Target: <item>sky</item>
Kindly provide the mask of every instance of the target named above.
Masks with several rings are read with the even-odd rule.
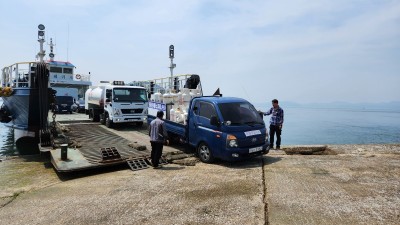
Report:
[[[102,80],[140,81],[170,76],[168,48],[172,43],[175,47],[174,74],[200,74],[204,95],[211,95],[219,87],[223,95],[244,98],[254,103],[270,102],[275,98],[280,100],[301,103],[358,102],[383,102],[400,101],[400,0],[274,0],[174,0],[71,0],[67,1],[41,0],[0,0],[0,46],[0,63],[2,67],[17,62],[34,60],[39,48],[37,40],[37,25],[43,23],[46,27],[46,39],[54,38],[56,45],[55,50],[56,60],[69,61],[76,66],[76,73],[90,74],[94,86]]]

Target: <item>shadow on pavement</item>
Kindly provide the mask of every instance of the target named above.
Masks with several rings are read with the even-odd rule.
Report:
[[[282,157],[274,156],[263,156],[264,164],[264,165],[268,165],[278,162],[282,160]]]
[[[262,167],[264,161],[264,165],[268,165],[279,161],[281,160],[281,157],[277,157],[265,155],[264,155],[256,157],[247,159],[246,159],[242,161],[232,162],[228,162],[218,161],[214,164],[222,165],[220,166],[225,166],[230,168],[243,169],[254,168],[258,167]]]
[[[70,172],[66,173],[55,172],[61,181],[66,181],[79,178],[91,176],[101,174],[114,172],[124,170],[130,169],[128,165],[126,164],[120,164],[122,165],[117,165],[113,166],[96,168],[86,170]]]

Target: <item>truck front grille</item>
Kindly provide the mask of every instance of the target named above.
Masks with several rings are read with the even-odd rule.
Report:
[[[141,114],[143,111],[143,109],[121,109],[121,112],[124,114]]]
[[[265,144],[265,135],[256,135],[258,136],[253,136],[242,139],[238,139],[239,148],[240,147],[252,147],[259,146],[263,144]]]

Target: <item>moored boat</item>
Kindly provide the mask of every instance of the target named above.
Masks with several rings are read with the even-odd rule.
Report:
[[[0,95],[3,101],[0,107],[0,119],[5,125],[14,129],[14,140],[21,154],[27,154],[38,153],[38,143],[42,146],[51,145],[51,135],[48,120],[48,114],[51,104],[56,102],[54,96],[57,92],[62,95],[74,95],[77,101],[84,94],[86,90],[91,84],[90,79],[90,75],[84,75],[74,74],[74,70],[75,66],[69,62],[54,61],[53,44],[50,40],[50,52],[48,61],[43,60],[46,54],[43,46],[45,39],[45,27],[42,25],[38,25],[38,41],[40,44],[40,50],[37,56],[38,61],[23,62],[15,63],[9,66],[4,67],[1,71],[0,84]]]

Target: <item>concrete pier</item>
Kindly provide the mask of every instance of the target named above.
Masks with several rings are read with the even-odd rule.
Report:
[[[326,145],[322,151],[319,146],[282,146],[282,150],[271,150],[269,154],[242,162],[234,163],[218,162],[214,164],[206,164],[199,162],[192,164],[169,164],[158,170],[152,169],[132,171],[125,165],[116,167],[62,174],[56,173],[49,160],[38,156],[24,156],[3,159],[0,163],[0,220],[2,224],[203,224],[371,224],[400,224],[400,144],[381,145]],[[127,127],[109,131],[129,140],[148,144],[148,136],[136,128]],[[309,149],[313,149],[322,152],[329,150],[329,154],[301,154],[300,152]],[[164,149],[171,152],[181,150],[178,146],[169,146]]]

